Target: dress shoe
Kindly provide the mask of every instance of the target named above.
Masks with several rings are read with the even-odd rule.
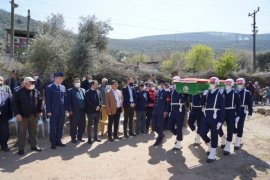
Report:
[[[209,159],[208,157],[207,162],[208,163],[210,163],[215,161],[215,159]]]
[[[57,143],[56,146],[65,147],[66,145],[61,142],[59,143]]]
[[[90,144],[92,144],[93,143],[91,139],[89,139],[87,143]]]
[[[77,140],[76,139],[72,139],[71,142],[75,144],[77,143]]]
[[[126,138],[128,138],[130,137],[126,134],[124,134],[125,139]]]
[[[42,150],[40,147],[36,146],[34,147],[33,147],[30,149],[37,152],[41,152]]]
[[[111,136],[110,138],[109,136],[108,141],[113,142],[114,140]]]
[[[121,140],[122,138],[118,136],[114,136],[114,140],[115,139]]]
[[[24,150],[19,150],[18,153],[18,155],[23,156],[24,154]]]
[[[137,135],[133,133],[129,133],[130,136],[135,136]]]
[[[78,138],[78,141],[83,142],[84,142],[86,141],[81,138]]]
[[[152,145],[155,146],[159,146],[162,142],[162,140],[156,140],[156,142]]]
[[[7,147],[3,148],[1,148],[2,151],[9,152],[11,150]]]
[[[94,141],[98,142],[102,142],[101,141],[99,138],[94,138]]]
[[[56,145],[51,145],[51,149],[55,150],[56,149]]]

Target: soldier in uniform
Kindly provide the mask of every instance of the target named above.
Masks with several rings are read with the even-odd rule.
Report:
[[[168,128],[173,134],[177,136],[176,138],[176,142],[174,148],[174,149],[179,150],[182,148],[181,143],[181,142],[183,139],[183,135],[182,131],[183,123],[186,111],[185,110],[186,107],[185,106],[188,96],[183,94],[181,94],[176,91],[176,87],[175,83],[180,81],[180,77],[179,76],[175,76],[174,78],[173,76],[173,89],[171,95],[169,106],[169,112],[170,112],[168,124]]]
[[[152,128],[158,135],[158,139],[157,137],[155,144],[154,142],[154,146],[157,146],[161,144],[164,137],[163,128],[164,128],[164,124],[163,119],[167,117],[168,115],[168,107],[170,99],[170,94],[169,92],[164,90],[165,84],[165,82],[161,80],[160,79],[159,84],[158,91],[157,91],[154,105],[152,117]]]
[[[67,94],[65,86],[64,87],[61,83],[63,82],[63,73],[61,72],[58,72],[54,73],[54,82],[46,87],[45,94],[46,107],[47,115],[50,119],[50,135],[51,149],[56,149],[56,146],[60,146],[63,147],[67,145],[63,144],[61,140],[62,136],[65,117],[65,114],[68,115],[68,111]]]
[[[209,82],[210,90],[206,90],[203,94],[202,100],[202,104],[203,108],[202,108],[204,115],[201,124],[201,134],[200,134],[202,138],[208,145],[208,157],[207,162],[210,162],[209,163],[214,161],[216,157],[216,149],[218,145],[218,135],[219,129],[224,121],[225,105],[225,101],[223,93],[218,88],[219,83],[219,79],[216,77],[211,77]],[[211,138],[209,138],[208,135],[209,129],[211,133]]]
[[[240,98],[240,118],[236,120],[235,125],[236,129],[235,130],[235,134],[237,134],[237,136],[235,141],[234,148],[235,150],[239,150],[241,145],[241,142],[243,134],[244,125],[245,119],[248,121],[250,121],[252,116],[253,110],[253,106],[252,108],[253,102],[253,101],[251,93],[246,89],[245,88],[245,79],[243,78],[238,78],[236,82],[238,91]]]
[[[200,145],[200,129],[201,119],[203,118],[203,114],[202,110],[201,101],[202,94],[198,94],[196,95],[191,95],[189,96],[190,100],[190,111],[189,115],[188,124],[191,130],[196,132],[194,145],[196,146]],[[197,130],[196,128],[195,123],[196,121],[197,126]]]
[[[239,121],[240,117],[240,102],[239,95],[233,88],[234,84],[234,80],[232,79],[227,79],[225,82],[225,89],[224,93],[226,106],[225,107],[225,119],[227,126],[227,139],[226,137],[224,134],[221,126],[219,130],[219,134],[222,138],[223,137],[225,136],[225,142],[226,143],[222,142],[222,150],[224,147],[224,155],[229,155],[230,153],[230,148],[233,136],[233,134],[236,120],[237,121]]]

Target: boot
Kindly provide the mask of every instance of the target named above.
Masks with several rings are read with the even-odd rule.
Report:
[[[200,135],[196,133],[196,138],[195,139],[194,146],[199,146],[201,142],[200,141]]]
[[[224,155],[228,155],[232,152],[230,152],[230,148],[231,142],[229,141],[227,141],[224,149]]]
[[[175,150],[180,150],[182,148],[181,143],[181,141],[177,141],[174,147]]]
[[[211,146],[211,142],[210,142],[208,143],[207,144],[208,148],[207,153],[208,156],[210,154]]]
[[[221,145],[221,149],[224,149],[226,142],[226,136],[224,135],[220,138],[222,138]]]
[[[207,162],[209,163],[213,162],[216,158],[216,148],[211,148],[210,150],[210,154],[208,156]]]
[[[239,150],[241,147],[240,148],[241,144],[241,138],[237,136],[235,142],[234,146],[234,150]]]

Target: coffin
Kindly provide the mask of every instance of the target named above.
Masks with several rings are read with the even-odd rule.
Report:
[[[176,83],[176,89],[178,93],[193,95],[201,94],[203,91],[208,89],[209,87],[209,79],[191,78],[184,78],[186,79],[181,79],[180,81]],[[220,83],[219,88],[224,88],[224,80],[221,80]]]

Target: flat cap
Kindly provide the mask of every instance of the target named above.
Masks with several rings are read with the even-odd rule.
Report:
[[[25,77],[23,82],[35,82],[36,80],[31,77]]]

